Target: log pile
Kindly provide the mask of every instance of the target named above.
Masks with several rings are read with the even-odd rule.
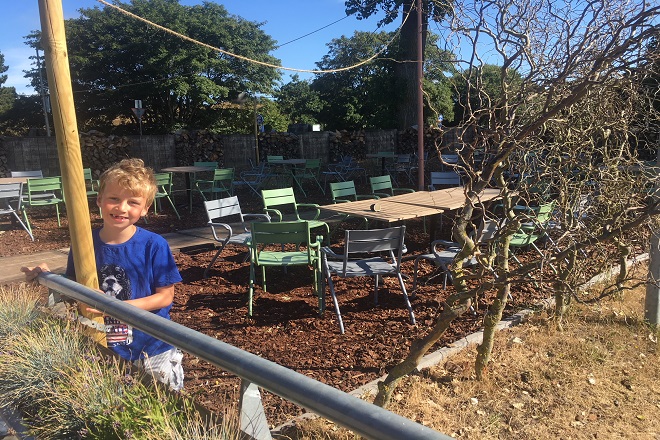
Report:
[[[80,144],[83,167],[87,168],[91,168],[93,177],[98,178],[102,172],[115,163],[130,156],[129,150],[131,143],[127,137],[114,135],[107,135],[99,131],[93,130],[85,133],[81,131],[80,136]]]
[[[6,149],[4,142],[0,138],[0,177],[10,177],[10,170],[8,164],[8,157]]]
[[[269,155],[281,155],[287,158],[293,158],[299,156],[299,140],[298,136],[292,133],[278,132],[269,132],[259,134],[259,148],[262,158],[264,158]]]
[[[331,161],[337,161],[344,155],[349,155],[357,159],[362,159],[366,157],[364,131],[360,130],[356,131],[339,130],[337,131],[331,132],[329,137],[330,147],[329,156]]]
[[[175,139],[175,151],[177,164],[190,164],[194,162],[218,162],[219,166],[224,166],[223,144],[222,135],[214,134],[206,130],[198,130],[192,131],[180,130],[174,133]]]
[[[398,152],[403,154],[410,153],[416,153],[418,149],[418,144],[417,129],[410,128],[398,132]],[[436,145],[439,147],[441,143],[443,132],[442,130],[436,127],[424,127],[424,150],[432,152],[436,151]]]

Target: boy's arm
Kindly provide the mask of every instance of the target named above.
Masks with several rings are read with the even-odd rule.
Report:
[[[159,309],[171,305],[174,299],[174,285],[168,285],[170,286],[158,287],[154,294],[144,297],[136,299],[126,300],[124,302],[144,310],[151,311]]]
[[[35,280],[38,275],[45,272],[50,272],[49,266],[45,263],[42,263],[35,267],[20,267],[21,272],[25,273],[26,281],[31,281]]]

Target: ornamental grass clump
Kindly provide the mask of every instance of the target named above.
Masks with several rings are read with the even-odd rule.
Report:
[[[35,289],[27,289],[23,286],[7,285],[9,286],[0,286],[0,351],[5,343],[13,335],[21,333],[25,327],[29,326],[40,314],[40,310],[43,305],[43,296]]]
[[[100,347],[87,337],[79,325],[50,315],[39,300],[41,296],[35,286],[22,285],[17,287],[0,287],[0,371],[0,406],[20,410],[27,433],[41,440],[68,439],[144,439],[151,440],[170,439],[203,440],[240,438],[235,416],[222,418],[200,413],[190,398],[182,393],[171,393],[148,376],[137,376],[131,366]]]

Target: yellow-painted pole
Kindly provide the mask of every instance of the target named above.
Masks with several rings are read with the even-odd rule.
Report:
[[[77,125],[68,60],[62,4],[61,0],[39,0],[39,6],[42,35],[41,44],[45,52],[48,83],[51,97],[51,104],[65,199],[76,272],[77,282],[93,289],[99,288],[91,231],[91,226]],[[103,325],[103,315],[88,313],[84,304],[78,304],[81,314]],[[104,332],[93,331],[93,337],[97,342],[106,345]]]

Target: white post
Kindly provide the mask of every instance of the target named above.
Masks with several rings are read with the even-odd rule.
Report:
[[[660,231],[655,231],[652,235],[651,240],[651,244],[649,266],[649,277],[646,290],[645,307],[645,320],[654,325],[658,325],[660,322],[660,261]]]

